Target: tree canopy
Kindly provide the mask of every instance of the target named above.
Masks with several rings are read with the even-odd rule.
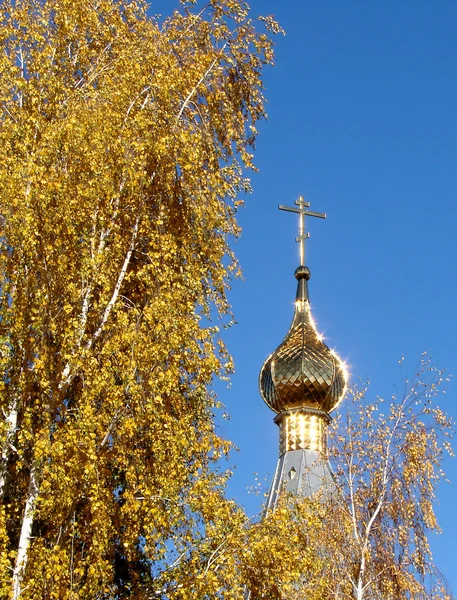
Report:
[[[212,313],[226,314],[228,278],[237,267],[228,238],[238,234],[235,214],[240,194],[250,189],[241,167],[251,167],[257,120],[265,116],[261,79],[262,67],[272,61],[272,44],[268,34],[256,31],[243,1],[213,0],[198,12],[185,7],[161,23],[147,15],[148,5],[140,0],[6,0],[0,6],[0,77],[1,327],[1,437],[0,588],[2,597],[91,598],[152,597],[163,557],[188,551],[211,525],[236,511],[220,494],[225,475],[217,475],[211,465],[230,445],[215,433],[213,418],[216,403],[207,386],[232,367],[216,328],[208,320]],[[277,29],[272,19],[264,19],[261,28]]]

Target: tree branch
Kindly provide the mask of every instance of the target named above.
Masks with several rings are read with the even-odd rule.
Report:
[[[140,217],[138,216],[136,219],[129,248],[125,257],[123,265],[120,272],[111,298],[106,307],[100,324],[93,336],[86,345],[88,349],[93,345],[93,343],[101,334],[112,310],[117,300],[123,281],[125,277],[136,242],[139,226]]]

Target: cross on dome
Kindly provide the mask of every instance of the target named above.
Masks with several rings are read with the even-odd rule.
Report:
[[[300,266],[305,266],[305,240],[309,238],[310,234],[305,231],[305,216],[310,216],[325,219],[327,214],[306,210],[310,207],[310,203],[305,201],[303,196],[300,196],[295,202],[298,208],[281,205],[278,206],[278,209],[299,214],[299,235],[295,241],[300,243]]]

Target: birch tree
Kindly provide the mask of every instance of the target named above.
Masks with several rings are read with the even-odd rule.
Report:
[[[226,474],[217,474],[212,465],[230,446],[215,433],[213,418],[217,403],[207,389],[212,380],[232,369],[216,326],[208,325],[208,317],[229,311],[226,294],[230,274],[238,269],[228,240],[239,233],[235,218],[240,196],[250,189],[242,167],[251,167],[256,122],[265,115],[261,79],[262,67],[272,61],[272,44],[265,30],[278,30],[271,18],[253,24],[243,1],[213,0],[201,9],[190,4],[161,23],[147,15],[148,6],[140,0],[5,0],[0,7],[0,215],[1,336],[0,513],[0,597],[5,598],[157,598],[166,573],[183,562],[169,559],[172,548],[184,555],[213,525],[239,521],[238,509],[221,496]],[[187,562],[189,582],[196,575]]]

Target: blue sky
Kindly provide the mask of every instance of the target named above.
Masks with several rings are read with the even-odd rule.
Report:
[[[265,73],[269,120],[261,125],[256,155],[259,173],[252,176],[254,192],[239,216],[244,236],[234,245],[244,271],[244,281],[235,281],[230,298],[238,324],[225,335],[237,368],[230,388],[217,386],[219,397],[233,417],[221,429],[240,449],[231,457],[236,469],[229,491],[252,515],[258,509],[260,498],[248,494],[245,487],[254,483],[254,471],[261,480],[272,477],[278,454],[278,432],[271,413],[259,396],[257,381],[261,364],[285,336],[292,317],[295,289],[294,270],[298,263],[298,249],[294,241],[297,224],[294,216],[277,210],[278,203],[291,205],[301,193],[311,204],[311,209],[329,214],[327,220],[308,220],[311,237],[307,245],[308,266],[311,270],[310,292],[314,315],[327,340],[350,365],[353,378],[372,379],[372,392],[389,398],[402,378],[397,360],[404,354],[406,370],[412,374],[422,352],[428,349],[436,365],[457,376],[457,282],[456,278],[457,172],[457,3],[453,0],[255,0],[250,3],[254,14],[275,14],[287,35],[276,39],[276,66]],[[451,484],[440,487],[438,514],[444,535],[432,540],[435,560],[457,593],[454,547],[457,534],[457,460],[445,462]],[[439,403],[457,420],[456,381]],[[152,4],[165,14],[178,3],[160,2]]]

